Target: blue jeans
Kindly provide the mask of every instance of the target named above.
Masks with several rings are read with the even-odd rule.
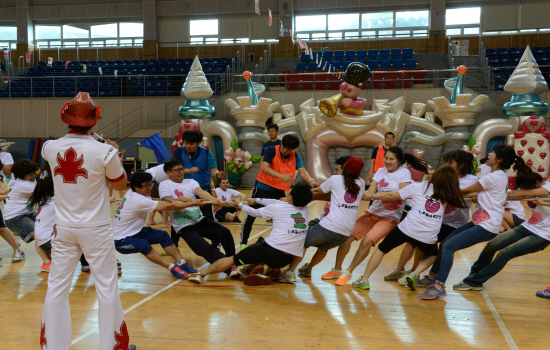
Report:
[[[20,215],[5,221],[6,226],[12,231],[18,235],[19,237],[27,242],[26,238],[34,237],[34,229],[36,214],[37,213],[33,212],[28,215]]]
[[[458,228],[449,235],[441,244],[438,255],[431,269],[430,273],[437,275],[436,282],[441,285],[444,285],[452,268],[454,257],[454,253],[459,250],[467,248],[479,243],[488,241],[496,237],[498,235],[488,231],[482,227],[469,222]]]
[[[116,250],[122,254],[126,254],[141,253],[146,256],[151,252],[152,248],[151,244],[160,244],[163,249],[174,244],[169,235],[166,231],[155,229],[148,227],[144,227],[137,234],[118,240],[114,241]]]
[[[515,227],[510,230],[500,234],[495,238],[489,241],[472,267],[469,276],[464,279],[465,283],[471,286],[482,287],[485,282],[494,276],[504,268],[508,261],[516,257],[537,252],[545,249],[550,243],[549,241],[527,230],[524,226],[520,225]],[[498,252],[496,258],[493,257]]]

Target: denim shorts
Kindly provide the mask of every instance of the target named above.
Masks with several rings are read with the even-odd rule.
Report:
[[[24,240],[26,239],[30,234],[32,238],[34,235],[34,228],[36,216],[35,212],[28,215],[20,215],[10,219],[6,220],[5,221],[6,226]]]
[[[326,252],[331,249],[340,245],[347,241],[349,237],[326,229],[319,224],[317,224],[308,230],[304,246],[306,248],[311,246],[315,246],[320,250]]]

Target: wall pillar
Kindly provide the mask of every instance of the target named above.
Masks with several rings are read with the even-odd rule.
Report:
[[[429,45],[428,52],[434,53],[439,52],[447,52],[446,37],[445,38],[446,22],[446,0],[430,0],[430,17],[429,40]]]
[[[13,65],[18,67],[19,63],[18,56],[26,56],[26,53],[34,50],[34,31],[33,22],[31,18],[31,0],[17,0],[16,5],[16,16],[17,38],[17,50],[12,51],[12,57]],[[35,64],[37,62],[31,62],[31,65]],[[22,64],[25,65],[26,61]]]
[[[157,6],[157,0],[143,0],[143,18],[144,30],[143,53],[143,59],[158,59],[159,31],[159,22]]]

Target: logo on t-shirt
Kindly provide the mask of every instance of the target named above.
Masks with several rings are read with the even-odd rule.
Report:
[[[349,191],[346,191],[344,199],[346,203],[354,203],[357,199],[357,194],[353,194]]]
[[[127,198],[123,198],[122,202],[121,203],[117,209],[116,212],[117,215],[120,215],[120,210],[123,209],[124,205],[125,202]]]
[[[87,179],[88,177],[88,171],[82,167],[84,160],[83,154],[78,158],[75,150],[71,147],[64,153],[63,159],[59,152],[57,156],[57,161],[58,165],[54,169],[54,176],[61,175],[63,178],[63,182],[66,183],[77,184],[77,177],[81,176]]]
[[[202,214],[200,210],[201,209],[196,208],[191,210],[187,209],[182,211],[176,210],[173,215],[176,222],[181,225],[185,225],[191,221],[192,220],[197,220],[201,218]]]
[[[298,228],[303,229],[307,228],[307,226],[305,223],[305,218],[303,218],[301,213],[291,214],[291,218],[293,218],[295,222],[294,227],[294,228]]]
[[[174,194],[175,192],[176,198],[179,198],[183,196],[183,193],[177,189],[175,189]]]
[[[440,203],[432,197],[430,196],[431,197],[426,197],[425,209],[429,212],[432,213],[437,212],[440,208]]]
[[[487,221],[490,219],[490,215],[487,211],[482,209],[479,209],[475,211],[472,216],[472,222],[476,225],[482,222]]]
[[[225,201],[227,201],[225,196],[222,196],[222,200]]]
[[[542,215],[538,212],[534,211],[528,221],[529,224],[535,225],[539,223],[542,219]]]
[[[384,179],[380,179],[382,180],[379,182],[380,187],[387,187],[389,185],[388,181],[387,183]]]

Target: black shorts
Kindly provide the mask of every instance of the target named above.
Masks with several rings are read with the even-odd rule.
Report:
[[[521,225],[525,220],[524,220],[520,218],[514,214],[512,214],[514,227],[517,226]]]
[[[155,181],[153,181],[153,187],[151,193],[151,197],[154,198],[160,198],[159,191],[159,183],[158,183]]]
[[[429,244],[420,241],[409,236],[404,233],[396,226],[385,238],[379,245],[378,249],[385,254],[389,253],[393,249],[405,243],[411,243],[414,247],[418,249],[428,256],[438,256],[438,250],[437,243]]]
[[[41,245],[40,244],[40,249],[41,247],[44,251],[48,252],[51,252],[52,248],[51,245],[51,241],[49,241],[45,243]]]
[[[228,213],[232,213],[232,214],[236,212],[236,208],[232,207],[229,208],[223,207],[221,208],[215,213],[216,217],[216,219],[220,222],[224,222],[225,220],[225,215]]]
[[[437,242],[439,243],[444,241],[453,231],[458,229],[444,224],[441,227],[439,234],[438,232]]]
[[[0,228],[2,228],[6,227],[3,219],[2,211],[0,209]]]
[[[261,237],[260,237],[257,242],[249,246],[242,250],[233,257],[236,266],[259,263],[263,263],[273,269],[280,269],[290,264],[293,260],[294,256],[272,247]]]

